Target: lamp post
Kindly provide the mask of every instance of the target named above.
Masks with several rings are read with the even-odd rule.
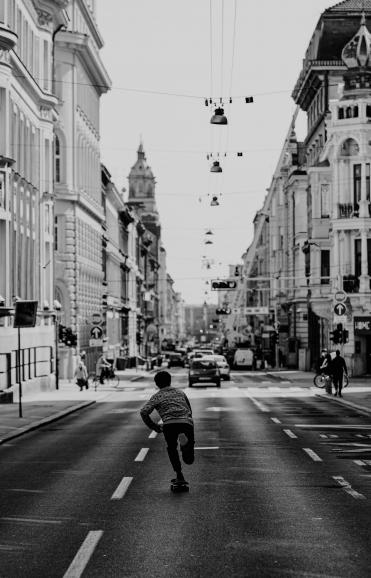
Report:
[[[55,341],[55,382],[56,390],[60,389],[59,388],[59,345],[58,347],[59,341],[59,321],[58,317],[61,310],[61,305],[58,300],[54,300],[53,304],[54,306],[53,319],[54,317]]]

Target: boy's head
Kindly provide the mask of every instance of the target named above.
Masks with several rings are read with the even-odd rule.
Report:
[[[154,380],[157,387],[161,389],[161,388],[168,387],[171,385],[171,375],[169,372],[165,371],[158,371],[154,377]]]

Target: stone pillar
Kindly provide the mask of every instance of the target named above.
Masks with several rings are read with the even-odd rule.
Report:
[[[359,202],[359,216],[360,218],[365,217],[369,217],[368,205],[368,201],[366,197],[366,163],[362,163],[361,171],[361,198]]]
[[[339,232],[334,230],[333,237],[334,241],[334,245],[333,250],[334,248],[333,269],[333,274],[330,276],[334,279],[335,287],[339,289],[342,288],[342,282],[340,272],[340,259],[339,244],[340,246],[339,237]]]
[[[369,281],[370,278],[368,274],[368,266],[367,243],[367,231],[363,230],[361,232],[361,265],[360,288],[360,292],[363,293],[369,292],[370,288]]]

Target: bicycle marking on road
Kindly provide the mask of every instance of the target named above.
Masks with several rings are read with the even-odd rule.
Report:
[[[148,435],[149,439],[153,439],[157,437],[158,433],[156,431],[152,431],[149,435],[149,437]]]
[[[133,479],[133,477],[123,477],[123,478],[113,494],[112,493],[111,500],[118,500],[123,498],[127,491]]]
[[[299,436],[295,436],[297,435],[289,429],[283,429],[283,432],[289,437],[293,439],[297,439],[298,437]]]
[[[317,462],[321,462],[323,461],[322,458],[319,457],[318,454],[311,449],[309,448],[303,448],[303,450],[310,456],[313,461]]]
[[[79,578],[83,573],[89,561],[103,534],[103,530],[97,530],[95,531],[91,531],[89,532],[81,546],[63,577],[64,578]]]
[[[350,483],[345,480],[342,476],[333,476],[333,479],[341,486],[343,490],[354,498],[357,499],[366,499],[366,497],[362,494],[353,489]]]
[[[142,448],[139,452],[134,461],[138,462],[142,462],[145,458],[149,450],[149,448]]]
[[[253,404],[259,409],[263,412],[269,412],[269,409],[262,403],[250,395],[249,393],[245,392],[245,396],[249,399],[250,399]]]
[[[275,417],[271,417],[272,422],[274,422],[276,424],[280,424],[282,423],[279,419]]]

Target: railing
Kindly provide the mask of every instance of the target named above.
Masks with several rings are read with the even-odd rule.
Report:
[[[49,346],[39,346],[37,347],[24,348],[20,350],[20,361],[18,365],[18,351],[16,350],[6,353],[0,353],[0,389],[7,389],[17,383],[18,371],[20,371],[20,378],[23,383],[35,378],[45,377],[51,374],[54,369],[53,347]]]
[[[338,218],[345,219],[353,218],[355,217],[359,217],[359,206],[358,204],[348,203],[342,203],[338,204]]]

